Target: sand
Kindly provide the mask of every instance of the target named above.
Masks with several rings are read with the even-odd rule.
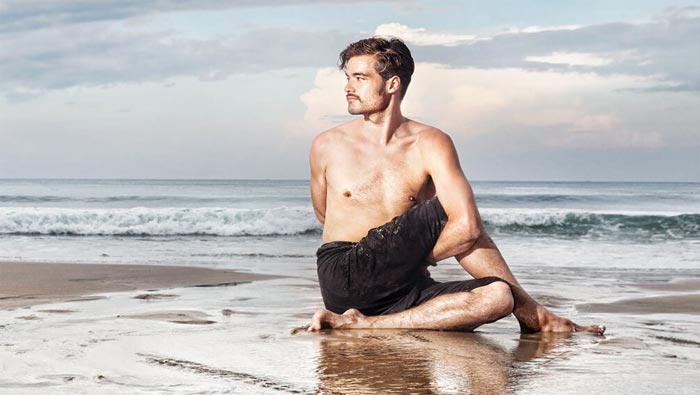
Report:
[[[639,298],[626,299],[615,302],[607,303],[592,303],[577,305],[577,310],[585,312],[618,313],[623,314],[700,314],[700,294],[688,294],[684,295],[673,295]]]
[[[480,328],[477,333],[436,332],[411,330],[341,330],[292,334],[290,330],[307,322],[321,301],[313,264],[296,275],[274,277],[233,271],[160,266],[0,263],[0,291],[5,297],[0,314],[0,393],[27,394],[121,393],[140,394],[162,393],[319,394],[503,394],[536,395],[586,392],[610,394],[694,394],[700,383],[697,372],[700,367],[700,315],[692,308],[697,305],[700,283],[696,278],[648,283],[603,279],[578,291],[572,279],[548,279],[539,283],[523,281],[533,294],[552,303],[554,310],[583,324],[600,323],[609,326],[605,337],[586,333],[520,335],[513,317]]]
[[[53,302],[80,300],[94,300],[94,294],[135,290],[145,290],[187,287],[232,286],[257,280],[276,278],[275,276],[239,272],[231,270],[222,270],[177,266],[96,264],[33,263],[22,262],[0,262],[0,309],[12,309]],[[163,297],[161,294],[140,296],[146,299]]]
[[[576,305],[579,311],[590,312],[628,314],[687,314],[700,315],[700,283],[700,279],[685,279],[668,282],[628,284],[633,287],[644,290],[670,292],[671,294],[647,297],[628,298],[606,303],[589,303]]]

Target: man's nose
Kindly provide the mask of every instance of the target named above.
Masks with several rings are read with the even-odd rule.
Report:
[[[354,88],[351,83],[351,80],[348,80],[345,85],[344,90],[346,93],[350,93],[354,92]]]

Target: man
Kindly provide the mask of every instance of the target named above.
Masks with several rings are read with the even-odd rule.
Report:
[[[323,244],[317,252],[319,281],[326,309],[316,311],[308,330],[327,328],[410,328],[469,331],[513,313],[519,321],[522,332],[555,331],[588,331],[603,334],[604,326],[580,326],[552,313],[529,296],[516,280],[494,243],[483,228],[471,188],[461,169],[455,148],[449,136],[436,128],[407,119],[402,115],[400,107],[413,73],[414,63],[409,50],[401,40],[375,37],[352,43],[340,55],[340,66],[348,77],[345,89],[349,113],[360,117],[318,135],[313,142],[310,154],[311,179],[310,186],[315,214],[323,226]],[[474,280],[439,283],[430,278],[427,267],[453,255]]]

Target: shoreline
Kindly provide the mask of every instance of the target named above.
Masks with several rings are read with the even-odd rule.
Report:
[[[10,310],[42,304],[94,299],[96,294],[141,290],[147,291],[188,287],[204,287],[231,286],[256,281],[280,278],[280,276],[240,272],[228,269],[217,269],[180,266],[68,263],[22,262],[0,262],[0,310]]]

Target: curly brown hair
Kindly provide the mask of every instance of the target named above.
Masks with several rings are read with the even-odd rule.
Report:
[[[411,79],[415,67],[414,62],[409,49],[401,39],[395,38],[372,37],[349,44],[340,54],[339,59],[338,66],[341,70],[345,70],[348,62],[352,57],[363,55],[374,55],[376,62],[376,70],[385,81],[395,75],[399,77],[401,84],[401,98],[404,97]]]

